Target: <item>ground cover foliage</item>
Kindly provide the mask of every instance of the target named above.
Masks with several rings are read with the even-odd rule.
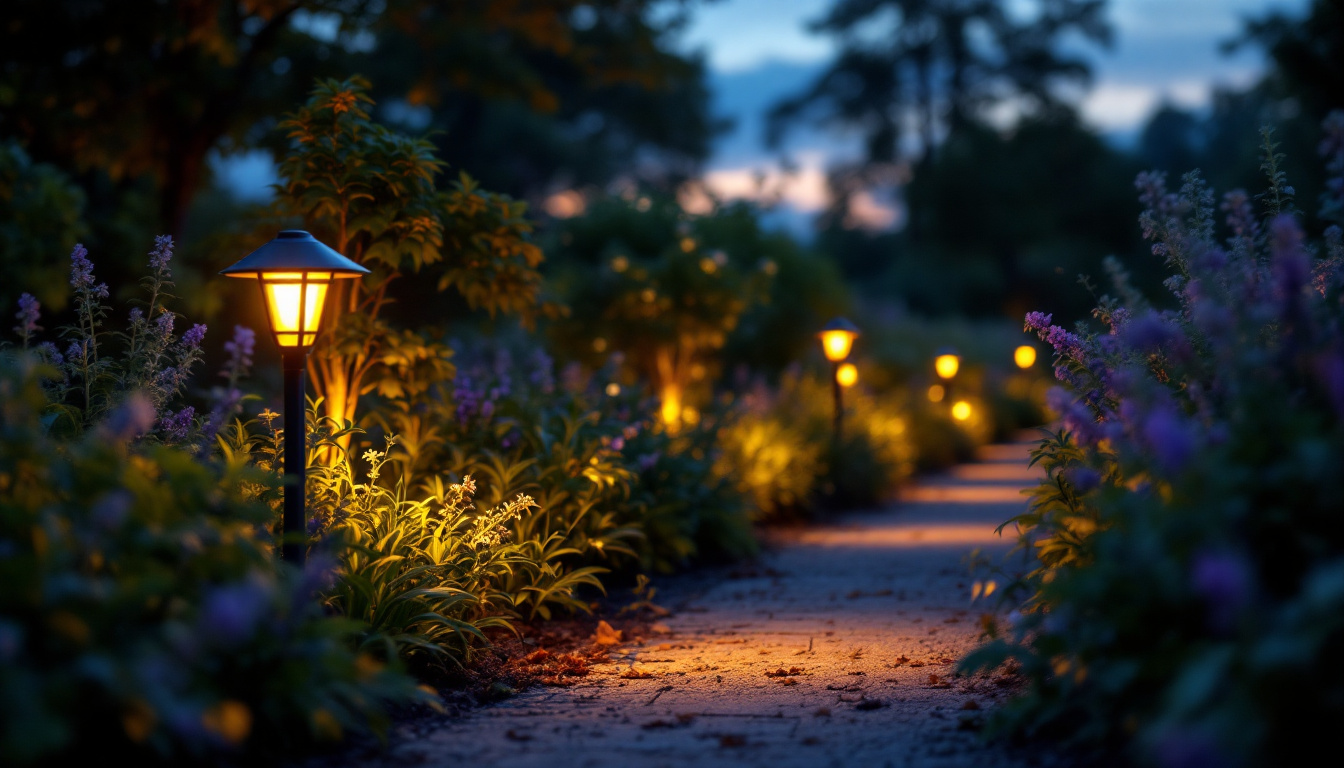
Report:
[[[21,294],[12,338],[0,350],[0,565],[10,587],[0,599],[0,754],[13,765],[58,763],[99,753],[153,763],[222,762],[281,755],[354,734],[379,734],[396,712],[440,701],[428,682],[473,680],[480,652],[539,622],[584,614],[604,591],[635,582],[637,603],[652,611],[646,576],[755,552],[754,523],[881,501],[919,466],[951,460],[989,436],[990,408],[963,424],[923,400],[923,379],[901,387],[908,372],[876,355],[864,368],[873,381],[848,391],[848,437],[831,442],[829,368],[819,361],[815,329],[848,303],[833,269],[786,237],[766,234],[749,207],[733,205],[698,217],[646,197],[618,200],[538,244],[524,204],[483,189],[464,173],[446,184],[432,144],[393,132],[373,117],[366,81],[319,81],[307,102],[277,125],[290,144],[275,201],[213,244],[240,250],[257,246],[278,226],[304,225],[372,272],[332,293],[341,312],[311,353],[307,432],[309,566],[301,573],[276,562],[284,433],[265,381],[249,376],[268,343],[240,324],[220,344],[206,326],[179,314],[174,239],[156,238],[138,288],[101,281],[100,256],[77,244],[64,265],[66,291],[50,292],[67,324],[44,329],[44,295]],[[564,665],[520,679],[569,675]],[[795,301],[799,285],[815,287],[804,306]]]
[[[1050,397],[1063,423],[1032,455],[1048,475],[1032,493],[1029,511],[1013,520],[1037,567],[1011,590],[1021,603],[1011,622],[964,663],[972,669],[1011,663],[1027,685],[1001,724],[1019,734],[1060,736],[1090,757],[1168,766],[1295,764],[1315,755],[1322,727],[1344,716],[1344,676],[1338,652],[1344,637],[1344,373],[1341,325],[1344,320],[1344,112],[1328,116],[1321,145],[1329,180],[1317,217],[1328,224],[1318,241],[1308,237],[1271,130],[1261,133],[1265,191],[1253,197],[1237,189],[1217,201],[1198,173],[1186,174],[1177,193],[1168,190],[1162,173],[1139,176],[1143,234],[1170,272],[1167,297],[1146,297],[1129,286],[1118,264],[1113,270],[1114,292],[1100,297],[1094,325],[1065,331],[1042,313],[1028,313],[1025,326],[1053,346],[1059,387]]]

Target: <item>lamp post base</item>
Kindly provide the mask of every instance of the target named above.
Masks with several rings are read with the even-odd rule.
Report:
[[[283,349],[284,460],[283,491],[282,560],[301,568],[305,564],[307,536],[305,501],[306,485],[306,427],[305,372],[307,351],[303,349]]]

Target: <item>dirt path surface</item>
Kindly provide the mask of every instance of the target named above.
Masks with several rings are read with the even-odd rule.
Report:
[[[780,536],[756,564],[739,568],[716,582],[682,588],[672,579],[657,601],[676,609],[650,636],[612,648],[610,663],[593,666],[591,674],[569,688],[539,687],[452,720],[417,725],[395,735],[388,750],[361,765],[490,766],[563,768],[569,766],[891,766],[1004,768],[1031,765],[1027,757],[980,743],[975,726],[1004,692],[994,679],[952,678],[953,661],[975,645],[982,609],[972,602],[966,555],[976,547],[993,556],[1007,551],[1010,543],[992,530],[1025,506],[1019,491],[1035,481],[1026,465],[1027,443],[986,447],[977,461],[918,483],[893,507]]]

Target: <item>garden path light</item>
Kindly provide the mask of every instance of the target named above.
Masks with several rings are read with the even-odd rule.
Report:
[[[955,377],[959,370],[960,364],[960,356],[954,348],[950,347],[944,347],[939,349],[936,355],[934,363],[936,373],[941,378],[945,380],[949,380]]]
[[[859,377],[857,367],[851,363],[844,363],[839,366],[836,371],[836,381],[843,387],[847,388],[851,387],[857,383]]]
[[[320,242],[305,230],[283,230],[275,238],[220,273],[227,276],[258,279],[272,335],[282,352],[285,449],[284,462],[284,500],[282,554],[285,561],[302,566],[306,551],[305,487],[306,475],[305,380],[304,371],[307,355],[320,333],[328,289],[332,280],[359,278],[370,271]]]
[[[943,381],[942,390],[945,397],[951,399],[953,391],[953,381],[959,371],[961,359],[955,348],[949,346],[945,346],[938,349],[935,354],[934,367],[937,376]],[[936,402],[944,398],[929,398]]]
[[[1033,366],[1037,357],[1037,352],[1035,348],[1029,345],[1021,345],[1016,348],[1014,352],[1014,360],[1016,365],[1023,370]]]

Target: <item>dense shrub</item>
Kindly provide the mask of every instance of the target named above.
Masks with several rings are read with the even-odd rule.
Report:
[[[1126,758],[1169,766],[1298,764],[1316,753],[1322,733],[1316,728],[1344,717],[1344,517],[1344,254],[1338,225],[1329,228],[1319,246],[1305,241],[1269,132],[1265,134],[1265,168],[1270,187],[1254,200],[1239,190],[1227,194],[1219,208],[1197,173],[1186,174],[1179,194],[1167,193],[1160,174],[1140,175],[1143,232],[1172,272],[1165,309],[1134,291],[1116,269],[1116,298],[1102,297],[1096,313],[1104,328],[1066,331],[1038,312],[1027,316],[1027,325],[1055,348],[1059,388],[1052,397],[1064,425],[1033,454],[1048,472],[1027,513],[1015,519],[1038,565],[1020,584],[1027,599],[1011,630],[969,659],[970,667],[1015,660],[1027,682],[1026,692],[1009,711],[1011,724],[1024,732],[1059,734],[1098,752],[1123,744]],[[1330,119],[1324,148],[1333,180],[1321,216],[1340,224],[1344,208],[1344,113]],[[1225,213],[1226,239],[1216,236],[1218,211]]]
[[[539,349],[514,353],[499,345],[467,351],[451,389],[423,419],[415,447],[415,467],[434,466],[460,477],[471,474],[480,480],[484,503],[499,505],[521,493],[535,499],[541,511],[512,522],[514,539],[539,543],[538,561],[552,566],[516,573],[510,589],[531,614],[549,615],[548,602],[583,604],[568,597],[572,586],[597,581],[590,576],[606,569],[642,568],[669,571],[700,557],[742,556],[755,549],[740,497],[712,474],[716,425],[707,415],[673,433],[656,416],[658,404],[633,384],[621,385],[615,362],[591,374],[572,364],[557,375],[551,358]]]
[[[387,704],[423,698],[410,678],[350,645],[356,624],[324,615],[313,595],[331,575],[318,567],[299,575],[278,569],[267,527],[274,514],[269,506],[247,499],[240,487],[259,480],[252,470],[201,459],[195,452],[157,444],[142,437],[155,428],[155,411],[148,397],[134,393],[81,434],[61,438],[51,427],[50,385],[60,372],[28,355],[6,355],[0,365],[0,578],[6,586],[0,593],[0,761],[8,765],[61,762],[77,757],[182,763],[227,755],[264,754],[302,743],[385,725]]]
[[[832,388],[826,379],[794,369],[782,376],[777,390],[761,385],[743,397],[736,414],[719,432],[723,450],[718,465],[719,474],[732,480],[751,500],[760,519],[794,518],[811,514],[823,504],[853,506],[872,505],[889,497],[913,472],[916,454],[911,432],[910,408],[903,392],[879,395],[857,386],[845,392],[845,421],[842,441],[834,441]]]

